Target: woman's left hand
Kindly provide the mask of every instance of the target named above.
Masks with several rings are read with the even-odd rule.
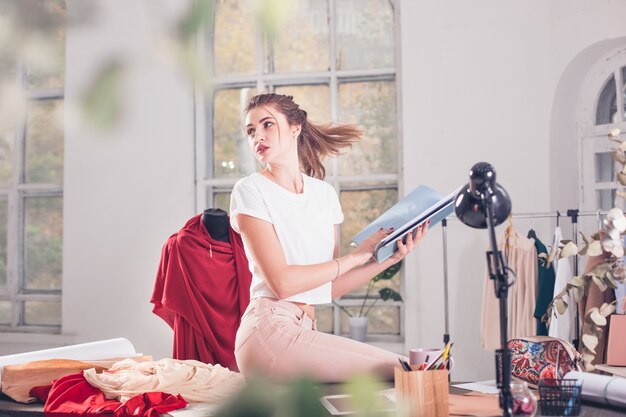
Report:
[[[398,249],[391,258],[395,263],[396,263],[403,259],[420,244],[423,239],[427,233],[430,221],[428,220],[406,235],[406,243],[403,243],[402,238],[398,239],[397,243]]]

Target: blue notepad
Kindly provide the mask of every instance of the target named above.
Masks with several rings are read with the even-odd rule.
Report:
[[[374,257],[379,264],[391,256],[397,249],[397,239],[403,238],[412,230],[429,219],[430,221],[429,229],[434,226],[453,212],[455,198],[462,187],[460,187],[445,197],[441,195],[436,191],[424,185],[420,185],[352,238],[352,243],[357,246],[382,227],[386,229],[394,226],[394,231],[380,242],[375,248]]]

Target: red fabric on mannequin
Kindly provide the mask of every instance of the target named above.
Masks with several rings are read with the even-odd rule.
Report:
[[[240,235],[229,228],[230,243],[212,239],[201,220],[201,214],[190,219],[180,231],[169,238],[163,248],[160,264],[151,301],[154,305],[153,312],[167,322],[174,331],[173,359],[193,359],[212,364],[219,364],[234,371],[238,370],[234,355],[234,343],[241,316],[249,304],[251,276]]]
[[[101,391],[88,383],[81,372],[65,376],[56,380],[48,387],[36,387],[31,390],[30,395],[37,397],[44,402],[44,413],[46,417],[98,416],[109,415],[116,417],[159,417],[163,413],[186,407],[187,403],[180,395],[175,396],[170,394],[158,392],[145,393],[131,398],[123,404],[116,400],[107,399]]]

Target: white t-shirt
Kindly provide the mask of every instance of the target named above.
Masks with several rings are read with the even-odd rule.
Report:
[[[307,265],[327,262],[332,259],[335,245],[334,232],[334,225],[342,223],[344,218],[337,195],[333,187],[324,181],[302,174],[303,182],[303,193],[299,194],[290,192],[259,173],[255,173],[238,181],[233,188],[230,205],[230,219],[232,228],[239,233],[237,214],[245,214],[272,223],[282,247],[287,264],[292,265]],[[270,289],[251,256],[248,248],[244,245],[252,277],[250,295],[252,299],[259,297],[278,298]],[[292,296],[285,300],[310,304],[323,304],[331,302],[331,282],[318,287]]]

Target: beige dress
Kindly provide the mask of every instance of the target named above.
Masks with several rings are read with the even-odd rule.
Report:
[[[537,296],[538,280],[537,252],[533,242],[513,229],[507,238],[506,234],[501,237],[498,244],[499,248],[502,252],[506,264],[517,276],[516,282],[509,288],[508,301],[508,339],[536,335],[536,324],[533,315]],[[484,280],[481,325],[481,343],[484,349],[492,351],[500,348],[500,326],[499,301],[495,294],[494,283],[489,277],[487,272]],[[514,275],[509,271],[509,280],[514,279]]]

